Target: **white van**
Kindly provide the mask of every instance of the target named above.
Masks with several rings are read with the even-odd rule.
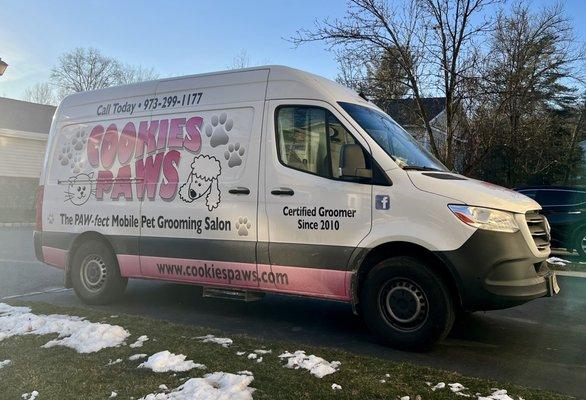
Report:
[[[315,75],[282,66],[261,67],[167,79],[71,95],[62,102],[54,116],[38,193],[35,251],[39,260],[65,270],[67,283],[85,303],[102,304],[117,298],[125,289],[128,278],[146,278],[201,285],[205,295],[251,300],[268,291],[348,302],[361,312],[370,328],[391,345],[406,348],[428,346],[449,333],[457,309],[470,311],[503,308],[557,293],[559,288],[545,261],[550,252],[549,227],[537,203],[519,193],[450,172],[379,108],[345,87]]]

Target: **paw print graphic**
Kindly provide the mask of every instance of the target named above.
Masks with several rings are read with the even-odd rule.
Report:
[[[233,126],[233,120],[227,117],[227,113],[221,113],[219,116],[215,115],[211,117],[211,123],[206,126],[205,132],[206,136],[210,138],[210,143],[211,147],[215,147],[227,144],[229,140],[228,133],[232,130]]]
[[[85,164],[84,159],[81,154],[78,153],[73,156],[71,160],[71,164],[70,167],[72,172],[76,174],[81,172],[82,171]]]
[[[229,168],[238,166],[242,164],[242,157],[245,153],[245,149],[238,143],[230,144],[224,154],[226,160],[228,160],[228,164]]]
[[[73,157],[73,152],[70,145],[68,144],[67,144],[63,146],[59,155],[58,158],[61,164],[61,165],[66,166],[68,165]]]
[[[235,225],[236,228],[239,236],[248,236],[248,231],[249,231],[251,227],[251,223],[249,222],[247,217],[239,217],[239,218]]]
[[[84,131],[79,131],[72,137],[71,142],[71,144],[73,147],[75,151],[81,151],[84,147],[87,142],[87,133]]]

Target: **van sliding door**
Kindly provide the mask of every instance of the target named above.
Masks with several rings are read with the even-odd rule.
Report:
[[[250,71],[254,76],[243,77],[244,73],[193,77],[160,82],[153,100],[153,114],[150,128],[154,137],[152,162],[145,163],[148,193],[142,200],[143,227],[140,245],[142,274],[147,277],[213,286],[236,288],[257,288],[259,284],[256,258],[258,181],[261,123],[267,71]],[[244,88],[239,86],[238,80],[247,82]],[[250,101],[244,101],[237,96],[246,96]],[[258,83],[249,83],[257,79]]]

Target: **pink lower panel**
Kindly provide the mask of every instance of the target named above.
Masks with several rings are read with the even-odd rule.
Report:
[[[351,300],[350,287],[352,272],[335,270],[318,269],[307,267],[297,267],[273,265],[270,267],[276,279],[276,288],[280,292],[302,295],[307,295],[324,297],[342,300]],[[283,284],[284,277],[287,278],[288,284]]]
[[[140,261],[139,256],[133,255],[118,254],[117,256],[118,263],[120,268],[120,272],[123,277],[141,277]]]
[[[42,246],[43,259],[45,263],[52,265],[61,269],[66,269],[68,251],[66,250],[46,246]]]
[[[249,289],[257,288],[264,291],[277,292],[350,301],[350,292],[351,272],[300,267],[279,266],[262,264],[257,266],[252,263],[244,263],[172,258],[145,256],[141,257],[130,255],[118,255],[122,276],[151,278],[181,282]]]

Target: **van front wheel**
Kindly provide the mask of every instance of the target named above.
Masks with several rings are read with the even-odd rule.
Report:
[[[127,283],[127,279],[121,276],[116,258],[109,248],[103,242],[96,240],[90,240],[81,244],[75,252],[71,266],[71,278],[74,290],[80,299],[86,303],[98,305],[110,303],[120,297],[126,288]]]
[[[411,257],[392,257],[381,262],[370,271],[361,291],[361,305],[366,325],[385,342],[393,347],[416,350],[422,350],[427,349],[447,335],[451,329],[455,316],[454,304],[447,288],[441,277],[419,260]]]

